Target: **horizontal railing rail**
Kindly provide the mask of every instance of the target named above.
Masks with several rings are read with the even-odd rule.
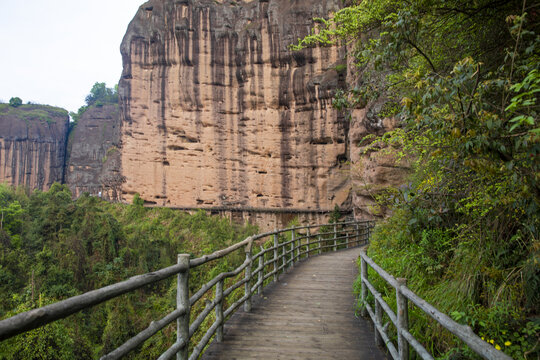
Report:
[[[370,221],[351,221],[333,224],[322,224],[301,226],[277,230],[251,236],[229,247],[195,259],[186,254],[178,255],[178,264],[157,271],[133,277],[125,281],[92,291],[43,307],[25,312],[0,321],[0,341],[47,324],[145,286],[177,275],[177,294],[176,309],[157,321],[151,322],[148,327],[105,356],[100,359],[119,359],[138,347],[159,331],[175,321],[177,322],[177,337],[175,343],[158,358],[161,359],[197,359],[214,336],[217,341],[223,341],[223,327],[226,320],[237,309],[243,305],[246,312],[251,311],[251,300],[254,293],[261,293],[264,287],[270,283],[279,281],[279,276],[294,266],[294,264],[316,254],[364,245],[368,240],[374,223]],[[224,257],[243,248],[245,253],[245,261],[234,270],[220,273],[189,297],[189,270]],[[196,344],[192,344],[193,351],[189,354],[191,338],[213,311],[215,319],[206,332]],[[197,314],[192,314],[191,308],[210,291],[214,292],[213,300],[207,300],[203,310]],[[234,291],[242,287],[245,289],[243,295],[224,309],[225,304]],[[233,283],[226,286],[226,279],[233,279]],[[259,250],[256,245],[262,245]]]
[[[374,325],[375,342],[379,346],[386,346],[393,359],[409,360],[409,344],[423,360],[433,360],[433,357],[424,347],[409,331],[409,319],[408,315],[409,301],[440,324],[444,328],[456,336],[472,349],[476,353],[485,359],[498,360],[511,360],[511,357],[496,349],[476,335],[469,326],[459,324],[411,291],[406,285],[406,279],[400,278],[394,278],[367,256],[366,251],[362,250],[360,255],[361,271],[361,295],[362,315],[370,317]],[[382,295],[368,279],[368,265],[388,284],[396,290],[396,312],[385,302]],[[390,323],[394,325],[397,335],[397,348],[388,335],[388,327]],[[383,311],[387,314],[390,322],[383,325]],[[368,292],[374,299],[374,310],[368,301]]]

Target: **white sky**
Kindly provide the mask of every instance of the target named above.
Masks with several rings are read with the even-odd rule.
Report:
[[[113,87],[120,79],[122,68],[120,45],[129,23],[144,0],[0,0],[0,100],[7,103],[11,97],[19,96],[25,104],[28,101],[62,107],[70,111],[77,111],[79,107],[85,104],[84,99],[95,82],[106,82],[108,87]]]

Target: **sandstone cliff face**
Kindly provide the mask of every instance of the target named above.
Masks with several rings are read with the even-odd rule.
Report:
[[[118,201],[120,196],[120,188],[124,178],[120,173],[120,125],[118,105],[92,106],[84,112],[77,125],[71,133],[68,145],[68,159],[66,169],[66,182],[76,198],[86,191],[95,196],[100,196],[107,200]]]
[[[228,1],[224,0],[152,0],[143,5],[130,25],[121,47],[124,66],[119,88],[122,126],[122,172],[127,181],[123,186],[123,198],[129,202],[137,191],[147,203],[162,206],[176,206],[332,209],[335,204],[347,206],[350,190],[347,160],[349,122],[330,106],[333,90],[346,79],[336,72],[336,67],[344,57],[343,50],[336,47],[310,49],[292,54],[287,46],[307,34],[312,26],[312,17],[326,17],[341,6],[342,0],[303,1],[275,0]]]
[[[0,104],[0,181],[16,186],[21,185],[34,189],[46,190],[55,182],[62,182],[65,157],[66,138],[69,121],[68,112],[62,109],[41,105],[24,105],[14,108],[6,104]]]

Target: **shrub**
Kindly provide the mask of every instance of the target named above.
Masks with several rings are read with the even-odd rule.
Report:
[[[22,99],[18,97],[12,97],[9,101],[9,105],[13,107],[17,107],[22,105]]]

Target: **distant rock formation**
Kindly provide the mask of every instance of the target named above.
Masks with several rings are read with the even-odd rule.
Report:
[[[120,172],[120,125],[118,104],[108,104],[110,105],[92,106],[84,112],[69,137],[66,173],[66,182],[76,198],[85,192],[113,201],[120,201],[120,188],[125,179]]]
[[[350,206],[350,186],[348,170],[348,141],[349,121],[330,105],[334,89],[345,81],[345,73],[338,72],[345,56],[344,49],[336,46],[311,48],[300,52],[291,52],[287,47],[310,32],[314,17],[327,17],[342,6],[342,0],[303,1],[275,0],[228,1],[204,0],[152,0],[142,5],[131,23],[121,46],[124,68],[119,88],[122,125],[122,172],[127,180],[123,187],[125,200],[129,201],[138,192],[147,203],[162,206],[223,206],[269,208],[333,209],[334,205]]]
[[[24,105],[13,107],[6,104],[0,104],[0,181],[16,186],[21,185],[33,189],[47,190],[54,182],[63,182],[63,176],[65,160],[65,152],[69,120],[68,112],[62,109],[43,105]]]

